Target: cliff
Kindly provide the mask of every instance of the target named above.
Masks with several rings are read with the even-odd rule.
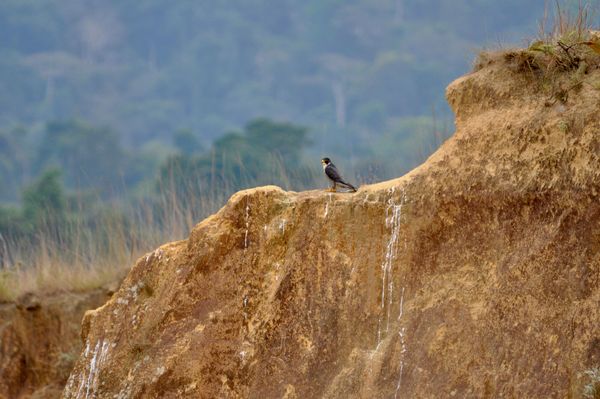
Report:
[[[31,294],[23,296],[15,303],[0,304],[0,398],[56,398],[60,396],[75,362],[81,350],[80,333],[81,320],[85,311],[99,307],[107,300],[111,292],[105,289],[97,289],[84,293],[64,293],[39,297]]]
[[[451,83],[446,96],[456,115],[456,133],[421,166],[399,179],[362,187],[357,194],[329,194],[321,191],[285,192],[274,186],[237,192],[218,213],[201,222],[186,240],[165,245],[137,261],[117,293],[103,306],[85,315],[82,332],[84,347],[63,393],[65,398],[310,398],[581,397],[585,378],[584,371],[600,365],[600,166],[599,69],[588,68],[581,75],[584,83],[571,88],[567,71],[555,83],[569,94],[558,99],[542,85],[540,76],[522,71],[517,54],[484,60],[478,70]]]

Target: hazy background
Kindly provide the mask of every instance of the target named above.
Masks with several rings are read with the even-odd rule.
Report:
[[[429,152],[434,113],[439,131],[451,118],[443,97],[447,83],[468,71],[476,51],[488,46],[523,44],[523,38],[533,37],[544,7],[544,1],[444,0],[277,0],[213,1],[103,0],[99,1],[49,0],[3,0],[0,5],[0,145],[2,180],[0,198],[16,201],[20,186],[49,165],[60,166],[68,175],[105,179],[115,186],[135,186],[154,176],[163,160],[178,151],[177,134],[187,130],[196,143],[185,150],[209,150],[214,140],[258,117],[307,126],[311,144],[305,150],[315,164],[325,153],[358,171],[369,163],[393,165],[381,177],[400,175]],[[77,159],[58,153],[89,152]],[[75,136],[91,129],[89,142]],[[71,188],[89,183],[69,181]],[[80,126],[64,126],[76,118]],[[53,130],[73,130],[63,136]],[[12,157],[28,165],[13,165]],[[80,140],[85,143],[61,143]]]
[[[221,205],[229,194],[243,187],[272,183],[294,189],[327,187],[318,163],[322,156],[330,156],[351,182],[368,182],[399,176],[425,159],[453,130],[451,113],[443,98],[446,84],[469,71],[476,53],[484,48],[524,44],[535,36],[544,8],[543,0],[255,0],[233,1],[203,0],[3,0],[0,4],[0,260],[12,251],[5,241],[39,243],[41,235],[65,245],[71,242],[75,225],[95,230],[101,221],[117,219],[126,227],[144,223],[155,226],[186,224],[178,234]],[[164,220],[179,214],[178,220]]]

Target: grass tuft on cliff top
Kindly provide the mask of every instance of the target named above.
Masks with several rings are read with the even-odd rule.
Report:
[[[502,60],[515,72],[529,73],[540,76],[550,77],[567,72],[581,72],[586,73],[591,69],[600,68],[600,30],[593,24],[592,11],[588,3],[579,2],[575,9],[561,6],[558,0],[555,3],[552,16],[546,11],[539,23],[538,37],[525,49],[513,50],[505,50],[494,52],[481,52],[474,63],[474,71],[480,70],[488,64]]]
[[[592,13],[589,4],[584,4],[580,1],[575,8],[563,8],[556,0],[553,16],[549,17],[547,11],[540,21],[538,35],[526,49],[505,49],[498,51],[482,51],[476,59],[473,68],[475,72],[480,70],[489,65],[496,64],[504,65],[508,71],[524,76],[537,87],[540,93],[547,97],[546,106],[551,106],[558,103],[566,103],[570,96],[576,94],[583,85],[587,84],[600,91],[600,82],[587,79],[589,73],[600,69],[600,32],[599,27],[593,25]]]

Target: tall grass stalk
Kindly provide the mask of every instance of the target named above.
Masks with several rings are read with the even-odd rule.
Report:
[[[41,225],[35,233],[34,239],[19,237],[3,237],[2,247],[6,247],[4,258],[4,269],[0,263],[0,302],[13,300],[25,293],[32,292],[43,294],[65,291],[84,291],[118,281],[123,277],[138,257],[164,243],[185,238],[197,223],[220,208],[237,187],[227,183],[199,193],[198,182],[188,182],[186,187],[175,187],[175,179],[169,178],[158,184],[158,193],[150,199],[140,199],[134,202],[121,202],[108,205],[91,220],[85,217],[85,205],[77,205],[78,211],[70,216],[68,223],[60,227],[49,223]],[[247,174],[243,175],[242,186],[247,187],[275,183],[287,188],[303,189],[317,186],[314,170],[286,171],[281,160],[274,157],[269,168],[261,178],[256,179]],[[51,216],[47,220],[56,220]]]
[[[553,43],[559,41],[569,44],[580,42],[586,40],[590,32],[593,28],[593,19],[594,11],[588,1],[578,0],[576,6],[571,8],[566,5],[561,6],[560,0],[554,0],[554,12],[551,14],[548,10],[548,2],[546,5],[543,16],[538,25],[538,35],[539,39],[546,43]]]

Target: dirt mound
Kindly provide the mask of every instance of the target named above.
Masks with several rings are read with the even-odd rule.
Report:
[[[497,59],[449,85],[447,97],[456,114],[456,133],[423,165],[400,179],[361,188],[357,194],[329,194],[318,191],[295,193],[268,186],[236,193],[222,210],[200,223],[186,240],[168,244],[140,259],[112,299],[99,309],[87,313],[83,325],[84,348],[64,392],[64,398],[218,398],[311,398],[580,397],[586,383],[584,371],[600,365],[600,206],[598,198],[600,167],[599,71],[585,71],[585,83],[570,90],[570,95],[554,102],[536,76],[514,70],[506,59]]]
[[[47,398],[56,398],[60,396],[68,377],[81,350],[80,335],[81,320],[85,311],[102,305],[108,298],[106,290],[100,289],[81,294],[70,293],[41,297],[30,294],[24,296],[14,303],[0,305],[0,398],[19,398],[24,397]]]

